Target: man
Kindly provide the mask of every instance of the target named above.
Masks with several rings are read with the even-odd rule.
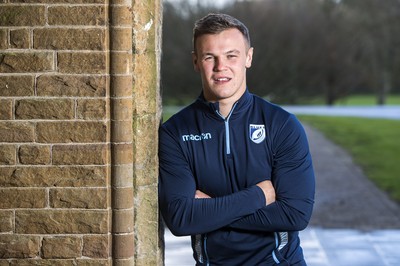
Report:
[[[193,255],[197,265],[306,265],[302,252],[298,232],[306,227],[311,216],[314,199],[315,182],[311,158],[304,130],[296,118],[281,108],[249,93],[246,83],[246,71],[251,65],[253,52],[247,27],[236,19],[226,14],[209,14],[195,23],[193,40],[194,50],[192,55],[195,70],[200,73],[202,81],[202,93],[196,101],[169,119],[160,129],[160,146],[159,153],[160,165],[159,200],[162,214],[167,225],[174,235],[191,235]]]

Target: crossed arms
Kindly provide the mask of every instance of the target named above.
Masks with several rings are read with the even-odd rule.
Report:
[[[282,140],[274,158],[274,167],[271,174],[271,180],[265,180],[255,185],[229,195],[212,198],[204,192],[196,189],[196,183],[188,163],[179,148],[168,133],[161,132],[160,145],[160,171],[159,194],[161,212],[167,225],[174,235],[190,235],[206,233],[225,227],[233,228],[242,230],[271,232],[282,231],[299,231],[306,227],[310,219],[314,200],[315,184],[312,164],[304,131],[300,129],[295,131],[296,137],[288,138],[282,135]],[[289,131],[285,134],[293,134],[293,131]]]

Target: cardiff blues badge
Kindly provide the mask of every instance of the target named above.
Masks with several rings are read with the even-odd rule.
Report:
[[[249,128],[250,132],[250,138],[254,143],[258,144],[262,142],[265,139],[266,135],[265,129],[265,125],[262,125],[250,124]]]

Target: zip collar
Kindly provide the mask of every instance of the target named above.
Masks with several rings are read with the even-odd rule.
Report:
[[[253,100],[252,94],[249,92],[247,88],[243,94],[239,99],[232,107],[232,109],[229,114],[230,119],[234,119],[244,112],[247,111]],[[202,92],[196,101],[201,103],[205,109],[209,113],[220,118],[222,117],[219,115],[219,102],[214,102],[216,103],[206,101],[203,92]]]

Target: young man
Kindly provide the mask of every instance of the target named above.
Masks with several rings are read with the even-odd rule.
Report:
[[[312,163],[305,132],[296,118],[281,108],[249,93],[246,83],[246,71],[251,65],[253,53],[247,28],[237,19],[225,14],[210,14],[195,23],[193,40],[194,50],[192,55],[195,70],[200,73],[202,81],[202,93],[196,101],[169,119],[160,129],[160,146],[159,153],[160,165],[159,200],[162,214],[167,225],[174,235],[191,235],[193,255],[197,265],[306,265],[300,244],[298,231],[303,230],[308,224],[313,209],[315,184]]]

